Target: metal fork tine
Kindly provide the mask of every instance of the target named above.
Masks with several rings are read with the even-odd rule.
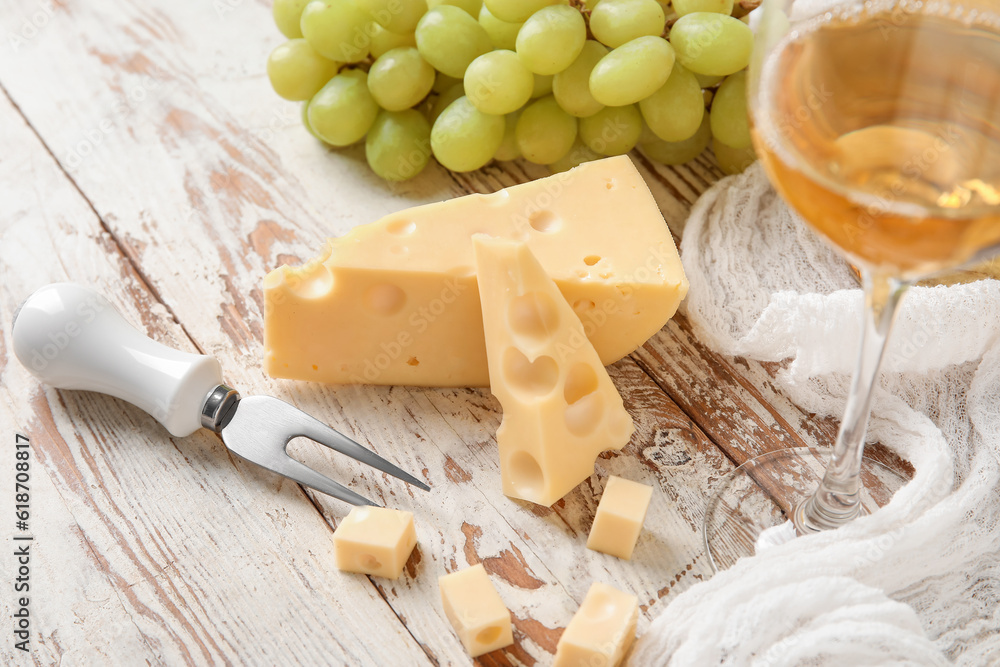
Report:
[[[426,491],[431,490],[428,485],[378,455],[372,451],[320,421],[302,412],[303,418],[303,424],[300,429],[301,435],[309,438],[336,451],[393,476]]]
[[[378,507],[377,503],[370,500],[317,472],[291,457],[286,456],[284,461],[280,463],[272,470],[299,483],[348,503],[359,506],[366,505]]]
[[[285,448],[294,437],[305,437],[425,490],[430,490],[427,485],[354,441],[288,403],[272,397],[262,396],[251,396],[240,399],[227,415],[221,426],[216,428],[228,449],[236,455],[326,494],[356,505],[376,505],[374,503],[290,457]]]

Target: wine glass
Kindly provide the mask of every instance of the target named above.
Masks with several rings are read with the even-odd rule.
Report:
[[[892,323],[908,286],[914,281],[995,253],[1000,247],[1000,14],[991,0],[964,1],[960,7],[941,0],[875,0],[847,2],[828,12],[792,25],[789,16],[792,0],[764,0],[748,77],[748,100],[754,145],[770,179],[784,199],[859,270],[865,298],[861,348],[837,439],[830,453],[808,448],[783,449],[750,459],[724,478],[711,501],[704,524],[705,545],[714,568],[723,570],[741,557],[787,539],[838,527],[887,503],[906,478],[862,455],[874,386]]]

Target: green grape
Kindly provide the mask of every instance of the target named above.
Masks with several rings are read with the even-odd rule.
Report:
[[[367,75],[364,71],[355,69],[342,72],[331,79],[309,102],[308,121],[315,132],[324,141],[335,146],[348,146],[363,138],[375,120],[379,109],[367,86]]]
[[[403,181],[414,177],[424,169],[430,158],[430,137],[431,127],[426,118],[419,112],[413,109],[401,111],[381,111],[368,132],[365,144],[365,151],[368,164],[377,175],[386,180],[393,181]]]
[[[713,138],[712,147],[718,163],[721,169],[727,174],[737,174],[743,171],[756,160],[756,155],[752,146],[744,148],[736,148],[728,146],[716,138]]]
[[[522,156],[516,140],[516,128],[520,115],[520,111],[505,115],[505,126],[504,135],[500,146],[495,153],[494,158],[499,161],[512,161]]]
[[[639,103],[640,110],[645,121],[652,131],[662,140],[672,142],[681,141],[690,137],[697,131],[705,114],[705,108],[702,90],[693,74],[677,62],[675,63],[667,82],[649,97]]]
[[[715,93],[711,110],[711,127],[713,136],[721,142],[732,148],[744,149],[752,145],[749,127],[746,94],[746,71],[741,71],[726,78]]]
[[[604,156],[595,152],[577,139],[567,154],[560,159],[548,165],[553,174],[567,171],[586,162],[604,158]]]
[[[747,67],[753,46],[753,34],[748,25],[733,17],[715,13],[697,12],[680,17],[670,31],[670,41],[676,51],[677,59],[686,67],[697,74],[720,76],[727,76]]]
[[[597,40],[609,47],[616,48],[638,37],[645,36],[659,36],[664,32],[665,18],[663,10],[656,0],[601,0],[594,8],[590,17],[590,29]]]
[[[580,119],[580,138],[592,150],[600,154],[608,156],[625,154],[636,145],[642,132],[643,124],[641,113],[635,105],[606,107],[592,116]]]
[[[552,92],[560,107],[572,115],[579,117],[586,117],[593,114],[602,109],[605,105],[597,101],[590,92],[589,79],[594,66],[608,53],[608,49],[598,42],[593,40],[588,40],[576,60],[566,69],[554,75],[552,86]]]
[[[531,162],[539,164],[550,164],[564,157],[571,148],[577,135],[577,120],[560,108],[553,96],[546,96],[532,103],[522,111],[516,127],[516,136],[518,147],[524,158]]]
[[[438,93],[443,93],[447,91],[457,84],[462,84],[464,80],[451,77],[438,72],[435,78],[435,82],[432,88],[432,91]]]
[[[709,119],[705,114],[701,124],[695,134],[684,140],[677,142],[667,142],[660,139],[650,130],[645,130],[640,140],[639,147],[647,156],[656,161],[669,165],[679,165],[691,161],[700,155],[709,144],[712,138]]]
[[[393,49],[403,47],[416,47],[416,42],[414,33],[398,34],[385,29],[377,24],[373,24],[373,33],[371,37],[370,51],[372,59],[377,59],[387,52]]]
[[[725,15],[731,15],[734,7],[734,0],[673,0],[672,4],[675,12],[680,16],[698,12],[704,12],[717,13]]]
[[[659,37],[644,36],[635,39],[613,50],[598,62],[591,72],[589,81],[591,93],[596,100],[608,106],[622,106],[636,103],[652,94],[664,84],[669,76],[675,58],[673,50],[667,41]]]
[[[451,103],[435,120],[431,133],[431,146],[435,157],[441,165],[452,171],[461,172],[479,169],[492,159],[502,142],[505,128],[505,122],[502,116],[485,114],[476,109],[464,95]]]
[[[352,0],[312,0],[303,10],[300,24],[303,35],[314,49],[326,58],[345,63],[355,63],[364,60],[369,54],[371,36],[374,31],[373,23],[369,15],[354,4]]]
[[[546,76],[535,74],[534,79],[533,90],[531,95],[531,99],[535,99],[552,93],[554,80],[554,75],[548,75]]]
[[[303,37],[300,25],[301,15],[304,8],[311,0],[274,0],[272,8],[272,14],[276,25],[281,33],[291,40]]]
[[[312,127],[308,119],[308,114],[309,102],[305,101],[301,106],[301,121],[303,125],[311,135],[319,141],[323,141],[322,137],[319,136]]]
[[[507,50],[497,50],[479,56],[467,68],[464,79],[465,93],[473,105],[483,113],[503,115],[513,112],[525,105],[529,101],[534,85],[534,75],[528,71],[514,52]]]
[[[464,96],[464,88],[463,83],[459,82],[443,93],[439,95],[432,106],[429,121],[433,125],[444,110],[454,101]]]
[[[580,53],[586,40],[586,23],[578,10],[572,7],[560,5],[543,8],[527,19],[518,33],[516,41],[516,51],[523,64],[534,73],[542,75],[553,75],[569,67]]]
[[[359,8],[368,13],[378,25],[390,31],[401,34],[410,33],[414,31],[419,20],[428,9],[428,2],[424,0],[354,0]]]
[[[482,5],[482,0],[427,0],[428,10],[441,5],[449,5],[458,7],[466,12],[474,18],[477,18]]]
[[[416,31],[417,47],[422,57],[438,71],[455,78],[462,78],[468,65],[476,58],[492,50],[493,46],[488,34],[478,22],[462,9],[448,5],[441,5],[427,12],[418,24]]]
[[[498,19],[489,11],[488,7],[484,4],[481,9],[478,18],[480,24],[488,34],[495,48],[500,49],[515,50],[517,35],[523,23],[511,23]]]
[[[483,0],[492,15],[500,20],[512,23],[522,23],[535,13],[545,7],[553,5],[560,4],[560,0]]]
[[[722,76],[706,75],[695,73],[694,74],[700,85],[703,89],[711,88],[721,82],[725,77]]]
[[[415,47],[403,47],[390,50],[375,61],[369,70],[367,84],[370,91],[377,104],[388,111],[399,111],[415,106],[429,93],[434,83],[435,71],[420,55]]]
[[[336,74],[339,64],[320,56],[305,39],[297,38],[280,45],[271,52],[267,62],[267,71],[272,87],[278,95],[286,99],[296,101],[308,100],[318,91]]]

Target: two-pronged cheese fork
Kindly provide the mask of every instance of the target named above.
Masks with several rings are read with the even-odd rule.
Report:
[[[157,343],[130,326],[104,297],[89,288],[69,283],[58,283],[42,287],[26,299],[15,315],[13,326],[14,354],[33,375],[56,388],[91,390],[115,396],[138,406],[158,420],[172,435],[184,437],[203,427],[219,433],[227,448],[238,456],[309,487],[355,505],[375,505],[371,501],[291,458],[285,448],[292,438],[304,436],[427,491],[427,485],[356,442],[287,403],[266,395],[241,398],[237,391],[223,384],[219,362],[212,357],[181,352]]]

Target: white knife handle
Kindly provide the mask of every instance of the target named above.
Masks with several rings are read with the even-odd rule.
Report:
[[[186,436],[201,427],[201,410],[209,394],[222,382],[221,369],[217,360],[211,357],[180,352],[152,340],[128,324],[110,302],[92,289],[72,283],[55,283],[41,288],[26,299],[15,316],[12,335],[15,355],[30,372],[44,382],[58,388],[96,391],[120,398],[141,408],[158,420],[173,436]]]

